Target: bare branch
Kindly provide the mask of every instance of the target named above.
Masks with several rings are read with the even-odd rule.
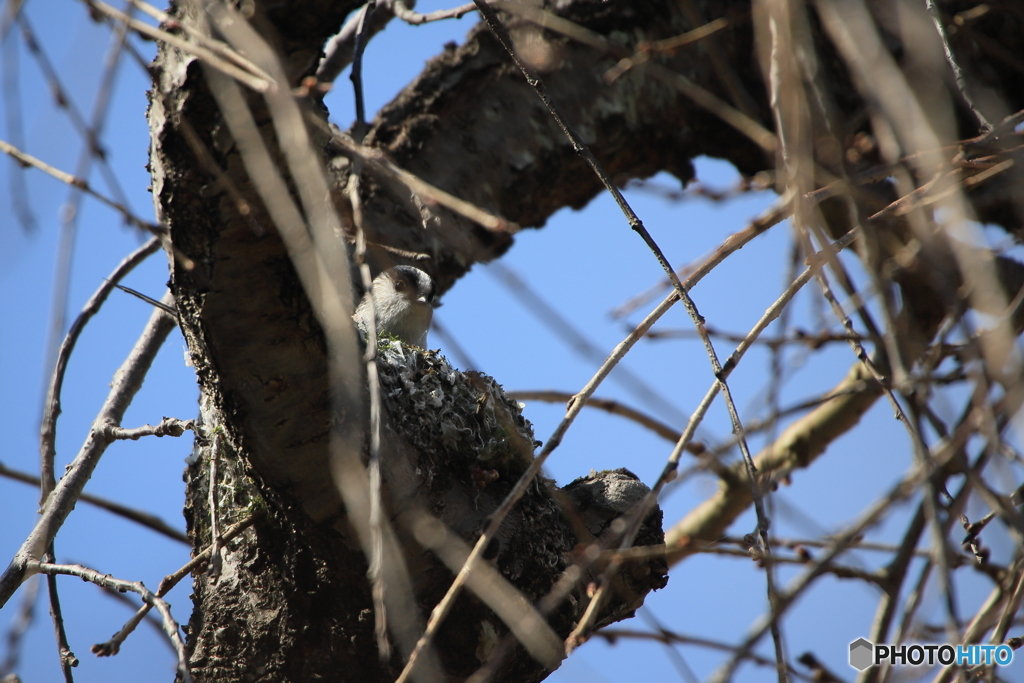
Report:
[[[421,25],[425,23],[453,18],[457,19],[476,10],[476,4],[469,3],[450,9],[438,10],[425,14],[418,13],[409,9],[413,3],[407,3],[403,0],[391,0],[392,8],[396,17],[412,25]],[[494,0],[490,1],[495,4]]]
[[[78,339],[86,324],[98,311],[116,284],[146,258],[159,248],[160,242],[158,238],[154,237],[122,261],[92,296],[71,326],[58,352],[46,399],[40,433],[41,475],[42,486],[40,504],[44,503],[55,483],[54,472],[54,459],[56,451],[56,421],[61,411],[60,399],[66,368]]]
[[[356,12],[344,25],[340,31],[328,41],[324,48],[325,55],[318,67],[315,77],[318,83],[330,86],[347,66],[352,63],[356,48],[356,36],[360,29],[361,12]],[[389,1],[381,1],[364,29],[364,44],[386,27],[394,15],[393,3]]]
[[[178,659],[178,674],[184,683],[191,683],[193,679],[188,667],[188,661],[184,643],[179,632],[179,626],[170,613],[169,605],[150,591],[140,582],[133,582],[117,579],[81,565],[64,565],[30,560],[28,570],[34,573],[42,573],[48,576],[65,575],[74,576],[103,587],[122,592],[129,591],[139,594],[146,603],[159,611],[163,619],[164,631],[175,647]]]
[[[370,172],[384,180],[398,184],[412,193],[428,204],[439,204],[491,231],[502,233],[514,234],[521,228],[515,223],[489,213],[478,207],[429,184],[411,173],[400,168],[386,158],[381,150],[362,146],[343,133],[331,130],[324,122],[307,117],[309,122],[319,126],[323,132],[331,133],[333,142],[339,146],[343,154],[359,157]]]
[[[599,366],[605,360],[605,352],[590,340],[585,333],[580,330],[549,304],[515,272],[498,261],[488,265],[486,272],[496,277],[528,310],[542,322],[576,353]],[[643,378],[633,372],[626,365],[620,365],[612,378],[627,389],[634,397],[643,401],[650,407],[657,408],[661,414],[681,423],[687,418],[673,403],[656,390]]]
[[[81,190],[122,215],[127,222],[141,229],[159,236],[164,234],[163,228],[136,217],[128,208],[117,202],[108,198],[92,189],[86,180],[64,172],[16,148],[5,141],[0,140],[0,151],[10,155],[22,165],[35,167],[62,182]]]
[[[81,501],[130,520],[174,540],[187,545],[191,545],[185,534],[154,515],[127,507],[100,497],[84,492],[80,496]],[[9,468],[0,463],[0,476],[37,487],[42,483],[40,478],[27,473]]]
[[[183,421],[178,419],[165,417],[157,426],[147,425],[132,429],[124,429],[110,426],[107,430],[107,436],[112,440],[137,440],[146,436],[164,437],[168,435],[178,437],[183,435],[185,431],[196,431],[196,426],[194,420]]]
[[[123,189],[107,158],[106,152],[99,143],[97,127],[88,124],[62,83],[55,68],[40,43],[25,13],[19,13],[17,19],[25,44],[35,57],[54,95],[57,106],[66,110],[69,119],[79,135],[87,142],[90,155],[99,163],[104,180],[117,202],[127,207],[129,202]],[[110,91],[108,71],[104,76],[105,85],[101,88],[106,94]],[[124,46],[122,41],[117,41],[117,50]],[[105,94],[97,100],[105,100],[109,95]]]
[[[118,653],[123,642],[144,618],[152,608],[153,604],[145,603],[133,616],[111,639],[103,643],[93,645],[91,651],[98,656],[112,656]],[[187,563],[177,571],[164,577],[159,584],[156,594],[158,598],[165,595],[186,576],[209,561],[213,555],[214,545],[213,544],[196,555]],[[221,543],[225,545],[238,536],[244,531],[263,518],[265,513],[258,511],[250,515],[245,519],[228,528],[221,536]]]
[[[166,27],[182,30],[199,45],[208,49],[219,56],[261,79],[267,83],[273,83],[273,78],[251,60],[233,49],[228,45],[205,34],[189,22],[181,22],[143,0],[130,0],[132,5],[155,19]],[[107,14],[113,18],[120,18],[111,12]]]
[[[363,215],[360,191],[363,162],[356,158],[346,191],[352,207],[353,226],[355,231],[355,248],[353,259],[358,267],[364,291],[369,303],[366,325],[366,349],[363,355],[369,399],[369,429],[370,449],[367,473],[370,488],[368,517],[370,550],[368,554],[370,580],[375,622],[375,634],[379,656],[382,662],[389,661],[392,652],[388,636],[387,610],[385,600],[386,586],[384,578],[384,540],[381,459],[381,387],[376,360],[378,344],[376,310],[371,272],[365,257],[367,244],[363,223]],[[367,34],[367,23],[376,7],[375,0],[370,0],[359,13],[352,67],[350,76],[355,90],[356,120],[354,128],[355,142],[361,145],[367,128],[363,103],[362,72],[362,60]]]
[[[992,130],[993,126],[980,111],[973,99],[968,92],[964,75],[952,51],[947,34],[943,25],[941,14],[933,0],[926,0],[926,5],[941,41],[946,59],[954,74],[957,87],[964,101],[975,116],[984,131]]]
[[[639,411],[612,399],[604,399],[592,397],[586,401],[586,405],[618,415],[642,425],[668,441],[675,443],[679,438],[679,432],[659,421]],[[550,403],[569,402],[574,397],[570,392],[546,391],[514,391],[506,393],[508,397],[520,401],[541,401]],[[690,444],[686,450],[695,455],[700,455],[705,449],[701,446]]]
[[[223,58],[217,53],[223,51],[218,48],[212,49],[185,40],[178,36],[135,19],[99,0],[82,0],[93,10],[122,23],[138,33],[150,39],[164,42],[199,58],[205,63],[242,83],[256,92],[266,92],[279,86],[277,82],[268,78],[258,68],[254,74],[248,70],[250,62],[241,56],[233,55],[230,61]],[[204,42],[213,44],[208,39]],[[240,68],[239,64],[246,66]]]
[[[51,617],[53,622],[58,649],[58,656],[65,683],[74,683],[72,668],[78,667],[79,661],[69,646],[63,618],[55,575],[50,574],[46,576]],[[44,562],[53,562],[53,545],[51,545],[43,556]]]
[[[93,423],[92,429],[81,449],[46,501],[39,520],[0,578],[0,608],[4,605],[22,582],[34,573],[38,562],[78,500],[85,485],[110,442],[106,432],[107,425],[118,425],[139,388],[158,351],[175,325],[175,321],[162,310],[155,308],[141,337],[113,378],[111,392]],[[164,302],[171,302],[168,294]]]

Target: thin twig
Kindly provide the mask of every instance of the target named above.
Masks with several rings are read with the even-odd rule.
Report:
[[[366,128],[365,109],[362,82],[362,59],[369,36],[367,29],[367,25],[376,7],[376,0],[368,0],[360,11],[355,36],[355,42],[350,79],[353,85],[356,115],[356,143],[361,144]]]
[[[585,405],[624,417],[637,423],[652,431],[661,437],[673,443],[678,440],[680,433],[667,425],[637,410],[615,400],[591,397]],[[540,401],[548,403],[566,403],[574,397],[572,393],[548,390],[546,391],[514,391],[506,392],[507,397],[517,401]],[[693,454],[699,455],[705,451],[704,447],[693,446],[687,449]]]
[[[966,79],[953,53],[947,34],[943,25],[941,14],[933,0],[926,0],[926,5],[943,47],[945,57],[953,72],[958,91],[965,102],[978,121],[983,131],[987,132],[992,130],[993,126],[981,112],[967,90]]]
[[[718,20],[707,21],[703,8],[694,0],[682,0],[679,4],[682,14],[688,25],[698,27],[682,36],[654,42],[657,48],[668,50],[668,55],[673,55],[676,48],[701,40],[703,51],[707,54],[715,75],[734,106],[745,115],[756,121],[759,117],[759,105],[746,86],[737,71],[737,64],[734,59],[734,54],[719,35]],[[726,12],[726,25],[739,27],[752,19],[753,11],[740,13],[723,8]],[[717,8],[712,4],[706,8],[713,13]]]
[[[106,435],[112,440],[136,440],[148,436],[155,436],[159,438],[165,436],[181,437],[186,431],[196,431],[196,426],[194,420],[187,420],[183,421],[178,419],[164,417],[157,426],[147,424],[137,428],[127,429],[111,426],[106,429]]]
[[[370,451],[367,466],[367,475],[369,483],[369,519],[370,551],[368,555],[368,573],[371,584],[371,595],[374,611],[374,631],[380,660],[385,663],[391,659],[391,646],[388,636],[388,618],[385,600],[387,587],[384,578],[384,543],[381,462],[381,388],[376,360],[377,350],[377,323],[371,272],[366,260],[366,244],[360,190],[363,162],[357,158],[354,162],[347,189],[347,193],[352,209],[355,244],[353,259],[359,270],[363,288],[369,300],[369,323],[366,327],[366,349],[363,355],[370,403],[369,421]],[[354,142],[361,145],[367,128],[363,100],[362,75],[362,59],[367,37],[367,24],[375,9],[375,0],[369,0],[360,12],[350,77],[355,91],[356,122],[354,128]]]
[[[689,636],[666,630],[655,632],[640,631],[628,629],[603,628],[595,631],[594,636],[602,638],[611,645],[615,645],[618,639],[628,639],[653,640],[661,643],[691,645],[724,652],[732,652],[736,650],[735,646],[726,643],[693,636]],[[749,661],[760,666],[775,668],[776,664],[774,660],[759,656],[755,653],[749,653],[745,656]],[[801,673],[791,668],[790,672],[793,676],[812,683],[817,683],[815,679]]]
[[[58,169],[16,148],[4,140],[0,140],[0,151],[11,156],[23,165],[34,167],[64,183],[76,187],[122,215],[127,222],[143,230],[162,237],[166,232],[162,227],[136,217],[127,207],[101,194],[93,189],[86,180],[74,176]]]
[[[680,47],[699,41],[713,34],[730,26],[730,21],[723,16],[711,21],[681,35],[666,39],[651,41],[643,41],[637,45],[636,50],[633,54],[621,58],[617,64],[606,72],[604,78],[608,83],[616,80],[630,70],[646,62],[654,55],[661,53],[671,54]]]
[[[6,130],[8,135],[15,146],[22,148],[27,147],[23,121],[23,100],[20,83],[21,69],[18,63],[19,51],[16,43],[8,38],[9,28],[20,14],[21,1],[17,0],[8,0],[0,11],[0,29],[2,33],[0,45],[3,49],[1,72]],[[9,194],[14,212],[24,232],[28,233],[34,230],[38,224],[30,202],[25,175],[15,160],[11,159],[9,166]]]
[[[331,129],[325,122],[310,116],[307,121],[317,126],[324,133],[331,135],[333,142],[340,147],[343,154],[360,158],[368,170],[381,179],[400,186],[405,190],[411,192],[427,205],[438,204],[476,223],[490,231],[501,233],[513,234],[519,231],[519,226],[513,222],[487,212],[471,203],[454,196],[424,181],[413,174],[397,166],[385,156],[381,150],[362,146],[347,135]]]
[[[109,640],[103,643],[93,645],[91,651],[98,656],[112,656],[118,653],[121,645],[154,606],[147,603],[138,609],[135,615]],[[162,579],[155,595],[159,598],[165,595],[185,577],[209,561],[213,554],[213,545],[211,544],[178,570]],[[263,510],[257,510],[241,521],[228,528],[221,537],[221,542],[224,546],[266,515]]]
[[[771,540],[774,547],[796,550],[803,548],[822,548],[829,547],[833,541],[820,539],[782,539],[774,536]],[[870,542],[860,540],[847,546],[852,551],[868,551],[888,553],[894,553],[902,549],[903,544],[898,545]],[[717,543],[724,545],[736,545],[742,547],[749,545],[746,540],[738,537],[724,536]],[[915,556],[925,558],[931,555],[926,551],[913,551]]]
[[[105,182],[116,200],[124,206],[128,206],[128,199],[97,137],[98,132],[87,123],[72,98],[68,93],[51,61],[37,39],[26,14],[20,13],[17,20],[26,46],[32,52],[52,91],[57,106],[66,110],[69,119],[79,135],[88,142],[93,157],[99,164]]]
[[[130,520],[174,540],[184,544],[191,545],[185,534],[154,515],[127,507],[100,497],[83,492],[80,497],[81,501]],[[11,469],[0,463],[0,476],[39,488],[41,481],[39,477],[17,470]],[[4,670],[1,665],[0,670]]]
[[[500,262],[496,261],[489,264],[485,271],[494,276],[536,317],[578,354],[595,364],[600,365],[605,359],[605,352],[587,338],[587,336],[556,310],[515,272]],[[661,415],[677,423],[685,422],[686,416],[668,399],[662,395],[640,376],[634,373],[626,365],[620,365],[610,379],[619,383],[636,398],[642,401],[650,407],[658,410]]]
[[[619,401],[609,398],[592,398],[587,399],[587,405],[592,408],[623,417],[645,427],[661,437],[674,443],[679,440],[679,432],[666,424],[640,412]],[[504,394],[513,400],[539,400],[549,403],[564,403],[572,399],[572,394],[566,391],[549,391],[509,391]],[[694,455],[699,455],[705,451],[701,447],[695,446],[689,451]]]
[[[885,590],[889,578],[882,573],[845,565],[830,564],[823,567],[821,571],[842,579],[853,579],[873,584]],[[713,554],[732,557],[742,557],[756,561],[760,565],[765,564],[766,560],[756,546],[752,546],[747,543],[747,549],[726,548],[717,546],[703,547],[696,551],[701,554]],[[794,557],[773,555],[770,561],[776,564],[808,565],[813,562],[813,555],[805,551],[801,555]],[[628,551],[617,551],[624,559],[631,556]],[[661,550],[663,555],[665,550],[663,546]]]
[[[183,31],[200,45],[210,50],[217,55],[225,59],[268,83],[273,83],[274,79],[255,63],[226,44],[205,34],[194,26],[192,22],[178,19],[141,0],[130,0],[132,5],[155,19],[169,29],[178,29]]]
[[[178,36],[145,23],[122,12],[99,0],[82,0],[89,8],[124,24],[144,37],[166,43],[200,59],[205,63],[242,83],[256,92],[264,93],[279,86],[273,79],[266,79],[259,73],[252,73],[220,57],[215,51],[203,46],[192,43]],[[232,57],[232,61],[238,61]]]
[[[652,76],[677,89],[697,104],[713,114],[745,136],[769,154],[774,153],[778,146],[777,137],[763,125],[722,100],[712,93],[682,74],[671,70],[661,64],[647,63],[643,67]]]
[[[453,8],[435,11],[423,14],[411,10],[403,0],[391,0],[392,9],[396,17],[412,25],[420,25],[430,22],[454,18],[458,19],[467,14],[476,10],[475,4],[469,3]]]
[[[164,304],[158,300],[148,296],[134,289],[118,284],[114,286],[120,290],[137,298],[153,306],[161,308],[169,314],[177,318],[179,313],[175,307]]]
[[[79,661],[71,649],[67,637],[55,575],[49,574],[46,578],[51,617],[54,627],[58,650],[58,657],[65,683],[74,683],[72,668],[79,666]],[[54,559],[53,547],[52,543],[43,557],[43,561],[52,563]]]
[[[40,504],[44,503],[55,484],[54,461],[56,450],[56,422],[61,410],[61,391],[68,362],[82,331],[91,318],[97,313],[116,284],[135,268],[140,263],[159,248],[161,242],[155,237],[126,257],[100,286],[83,308],[72,324],[58,352],[44,407],[44,414],[40,426],[41,488]]]
[[[146,588],[142,582],[134,582],[113,578],[108,574],[104,575],[97,571],[80,565],[66,565],[32,560],[29,564],[29,571],[42,573],[48,576],[65,575],[74,576],[103,587],[123,592],[130,591],[139,594],[146,603],[158,610],[162,616],[164,631],[175,647],[178,661],[178,673],[183,683],[192,683],[193,680],[188,665],[188,659],[178,623],[172,617],[169,605]]]
[[[825,331],[814,333],[799,329],[781,336],[761,338],[757,340],[757,344],[771,347],[774,350],[786,345],[801,345],[816,350],[827,344],[837,342],[847,342],[852,338],[863,342],[865,338],[860,335],[851,336],[848,332],[838,333],[832,333]],[[647,339],[656,340],[678,338],[687,339],[700,336],[694,331],[687,329],[660,329],[653,330],[647,335]],[[709,336],[736,343],[742,341],[746,335],[723,331],[706,324],[705,328]],[[792,281],[791,277],[786,281]]]
[[[135,611],[144,608],[149,609],[149,606],[143,602],[140,608],[136,601],[131,598],[126,594],[106,587],[98,586],[104,596]],[[171,651],[172,655],[176,656],[175,648],[173,643],[163,637],[164,633],[163,626],[160,620],[154,616],[147,613],[143,621],[157,632],[160,642],[166,645]]]

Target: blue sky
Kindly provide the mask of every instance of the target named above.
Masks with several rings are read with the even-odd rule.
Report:
[[[659,265],[607,196],[600,196],[582,211],[562,210],[541,230],[525,230],[502,261],[606,354],[627,334],[626,323],[609,317],[609,311],[662,279]],[[6,209],[0,215],[0,412],[7,420],[0,462],[11,468],[37,472],[46,340],[61,208],[69,189],[33,170],[24,175],[38,226],[26,234]],[[509,390],[579,391],[596,369],[543,325],[483,266],[477,266],[446,295],[437,316],[481,368]],[[821,461],[777,494],[772,517],[779,536],[809,538],[837,531],[911,466],[908,438],[881,401],[856,430],[837,441]],[[764,575],[747,560],[703,555],[674,568],[667,588],[647,599],[647,616],[685,635],[734,643],[767,607]],[[146,304],[116,292],[85,331],[69,367],[58,431],[58,472],[75,456],[105,396],[112,377],[150,315]],[[111,636],[131,613],[92,586],[67,577],[60,582],[69,638],[81,664],[75,673],[77,681],[168,681],[173,675],[174,657],[162,636],[142,626],[112,659],[96,659],[88,647]],[[81,503],[57,537],[58,561],[80,563],[151,587],[188,560],[188,549]],[[783,223],[747,245],[694,289],[693,297],[710,326],[745,333],[784,288],[790,243],[789,225]],[[113,444],[103,459],[86,491],[156,514],[182,530],[183,468],[192,444],[187,436]],[[721,204],[698,198],[675,203],[636,189],[625,196],[676,267],[697,260],[771,204],[773,193],[755,193]],[[809,650],[842,676],[853,678],[845,660],[847,643],[868,633],[879,594],[863,584],[824,578],[783,620],[791,657]],[[585,410],[549,461],[548,474],[562,485],[592,469],[628,467],[651,485],[673,446],[623,418]],[[714,380],[698,340],[642,341],[624,362],[672,406],[667,409],[634,396],[614,375],[595,394],[640,408],[679,428]],[[110,32],[89,20],[83,4],[30,0],[24,8],[80,109],[90,111]],[[472,16],[413,28],[396,22],[370,44],[365,57],[367,112],[379,110],[449,40],[460,41],[476,19]],[[120,67],[105,140],[110,161],[136,212],[152,218],[147,172],[146,75],[127,59]],[[74,251],[68,309],[72,318],[119,261],[143,240],[115,214],[93,200],[83,201]],[[678,680],[677,657],[655,642],[622,640],[612,647],[595,638],[573,655],[551,681]],[[31,57],[21,48],[18,59],[28,152],[70,172],[83,145],[54,103]],[[180,333],[173,332],[123,425],[155,424],[163,417],[194,418],[198,392]],[[818,353],[791,350],[781,405],[788,405],[830,388],[845,374],[854,357],[847,346],[833,345]],[[0,478],[0,560],[11,557],[35,522],[38,492],[23,484]],[[61,679],[45,601],[40,601],[22,651],[21,679],[35,682]],[[753,348],[729,381],[744,420],[763,417],[770,359],[763,346]],[[714,480],[698,477],[663,500],[667,527],[714,490]],[[167,281],[167,259],[159,252],[127,278],[125,285],[159,298]],[[546,440],[564,412],[562,406],[530,402],[525,409],[539,440]],[[334,121],[344,128],[355,118],[346,71],[327,101]],[[697,679],[705,679],[722,660],[721,653],[684,646],[678,650]],[[700,181],[724,188],[738,179],[731,166],[704,158],[697,165]],[[712,444],[730,435],[730,423],[720,400],[709,413],[700,434]],[[813,330],[819,310],[806,292],[793,305],[794,324]],[[896,511],[874,536],[890,541],[900,537],[911,506]],[[167,596],[180,623],[189,620],[189,587],[183,584]],[[0,209],[10,206],[10,165],[0,163]],[[746,666],[739,673],[743,681],[774,681],[771,669]],[[682,307],[658,323],[663,328],[692,329]],[[24,589],[0,612],[0,631],[5,631],[21,602]],[[860,552],[844,562],[875,568],[886,556]],[[965,606],[976,605],[985,592],[981,583],[959,595]],[[926,597],[924,613],[940,616],[934,588]],[[735,536],[754,530],[750,513],[731,530]],[[636,323],[653,305],[643,306],[627,319]],[[108,191],[95,169],[89,179],[102,191]],[[640,617],[619,627],[650,628]],[[429,344],[459,362],[434,336]],[[732,344],[717,341],[720,358],[731,352]],[[994,551],[1005,556],[1009,550],[993,536]],[[660,176],[655,182],[678,189],[676,180]],[[425,12],[444,5],[424,2],[416,8]],[[134,41],[148,55],[153,45]],[[768,656],[769,640],[757,650]],[[784,568],[783,581],[796,574]]]

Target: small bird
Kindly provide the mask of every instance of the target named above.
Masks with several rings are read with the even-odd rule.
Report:
[[[430,326],[433,310],[432,304],[436,286],[429,274],[415,267],[400,265],[379,274],[372,282],[371,291],[362,298],[353,316],[358,329],[365,335],[373,319],[378,336],[384,334],[393,336],[403,342],[425,348],[427,332]],[[371,319],[371,293],[374,314]]]

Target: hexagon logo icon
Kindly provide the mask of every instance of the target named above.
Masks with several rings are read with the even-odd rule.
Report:
[[[850,644],[849,659],[849,664],[857,670],[862,671],[871,666],[873,658],[873,647],[872,643],[863,638],[860,638]]]

